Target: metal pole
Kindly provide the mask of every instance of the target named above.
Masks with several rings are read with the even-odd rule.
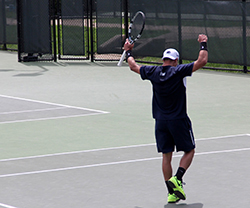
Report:
[[[179,59],[179,64],[182,64],[182,31],[181,27],[182,28],[181,13],[181,2],[182,1],[178,0],[178,35],[179,51],[180,56]]]
[[[56,20],[57,16],[56,9],[56,3],[54,0],[52,1],[53,7],[52,5],[53,11],[53,15],[52,13],[53,17],[52,16],[53,20],[53,37],[54,41],[53,41],[54,43],[53,44],[54,48],[53,46],[54,50],[54,62],[58,61],[57,60],[57,47],[56,32]],[[58,23],[57,26],[59,27]]]
[[[57,12],[57,39],[58,37],[57,42],[58,57],[57,57],[60,61],[61,57],[61,52],[62,54],[61,47],[61,30],[62,18],[61,9],[61,5],[59,1],[57,0],[57,6],[56,4]]]
[[[17,27],[18,31],[18,62],[19,62],[23,61],[21,59],[21,51],[23,50],[21,44],[21,38],[22,40],[21,34],[21,30],[22,24],[21,26],[22,19],[21,21],[22,14],[21,16],[22,11],[21,6],[22,6],[21,4],[21,0],[17,0],[17,19],[18,29]]]
[[[7,50],[6,43],[6,19],[5,4],[5,0],[3,0],[2,3],[2,17],[3,23],[2,21],[3,31],[3,48],[1,49],[6,50]]]
[[[90,0],[90,37],[91,47],[90,51],[91,57],[91,62],[94,62],[94,41],[93,26],[93,0]]]
[[[244,64],[243,68],[243,72],[245,73],[249,72],[247,70],[247,46],[246,31],[246,0],[242,0],[243,9],[242,13],[242,17],[243,33],[242,32],[243,40],[243,64]]]
[[[128,37],[128,29],[129,25],[128,20],[128,12],[129,14],[128,7],[128,0],[124,0],[124,20],[125,34],[125,39],[129,38]]]
[[[89,15],[90,15],[89,11],[90,5],[89,6],[89,1],[88,0],[84,2],[86,2],[86,6],[85,4],[86,8],[86,18],[87,22],[86,27],[87,25],[87,32],[86,30],[87,34],[87,43],[85,39],[85,41],[87,45],[87,59],[89,59],[89,54],[90,50],[89,41],[90,37],[89,36]]]

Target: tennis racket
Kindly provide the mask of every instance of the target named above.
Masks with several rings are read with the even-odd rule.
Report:
[[[141,36],[144,29],[145,23],[145,15],[142,11],[138,11],[134,16],[130,22],[129,28],[128,31],[128,39],[131,44],[132,44],[138,40]],[[124,60],[126,55],[126,51],[124,50],[122,55],[117,65],[118,66],[122,66],[123,60]]]

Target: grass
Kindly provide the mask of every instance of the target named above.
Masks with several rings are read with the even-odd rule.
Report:
[[[217,63],[209,63],[205,66],[209,68],[214,68],[217,70],[221,69],[230,71],[232,70],[242,71],[244,66],[231,63],[229,62],[236,59],[235,58],[230,49],[233,47],[235,51],[242,51],[242,47],[241,38],[232,38],[222,39],[219,41],[215,38],[209,38],[209,47],[212,51],[209,55],[210,59]],[[60,42],[63,43],[64,40],[67,48],[66,52],[68,56],[72,51],[72,55],[77,56],[88,55],[89,52],[90,40],[88,37],[88,32],[90,32],[86,26],[84,29],[84,39],[83,36],[83,28],[79,26],[60,26]],[[110,37],[120,34],[121,30],[119,27],[99,27],[98,30],[95,28],[93,28],[94,39],[97,40],[98,35],[98,46],[110,39]],[[197,52],[199,49],[196,40],[183,40],[183,54],[182,52],[183,57],[190,57],[190,54],[194,54],[193,60],[195,60],[197,56]],[[220,58],[219,60],[220,51],[213,51],[213,48],[218,48],[218,42],[221,46],[219,48],[223,48],[224,53],[223,56],[228,58],[227,64],[220,64]],[[149,62],[161,64],[161,59],[154,57],[143,57],[136,60],[147,63]],[[161,30],[155,31],[151,34],[150,29],[145,35],[149,34],[149,37],[155,36],[159,36],[170,31]],[[18,48],[17,44],[7,44],[7,48],[13,50],[17,50]],[[16,28],[9,27],[8,30],[9,35],[13,35]],[[56,42],[58,42],[58,26],[56,26]],[[97,50],[97,42],[94,42],[94,54]],[[63,56],[63,45],[62,43],[60,50]],[[187,63],[191,61],[183,60],[183,63]],[[250,42],[250,38],[247,38],[247,42]],[[172,47],[178,48],[178,44]],[[3,45],[0,45],[0,48],[3,48]],[[57,47],[57,54],[58,52],[58,46]],[[113,23],[117,20],[115,20],[111,23]],[[248,56],[248,61],[250,58]],[[235,60],[240,61],[242,60]],[[53,29],[50,30],[53,31]]]
[[[242,72],[243,70],[243,66],[241,65],[230,64],[212,63],[207,63],[204,69],[209,70],[225,71],[228,72],[235,72],[233,73]],[[162,63],[162,62],[161,58],[153,57],[145,57],[141,58],[137,58],[136,61],[143,63],[146,63],[150,65],[150,61],[152,65],[156,65],[154,64],[161,65]],[[185,64],[193,62],[195,60],[182,60],[182,63]],[[249,67],[246,69],[250,70],[250,67]]]

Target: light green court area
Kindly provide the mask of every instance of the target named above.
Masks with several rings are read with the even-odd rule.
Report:
[[[4,95],[33,100],[104,111],[110,113],[102,114],[49,120],[9,123],[11,124],[0,124],[1,137],[0,158],[6,158],[62,152],[140,144],[154,143],[154,121],[151,115],[151,84],[147,81],[142,81],[138,75],[130,71],[128,66],[117,67],[115,62],[106,63],[100,62],[92,63],[87,61],[83,62],[40,62],[18,63],[15,53],[0,51],[1,58],[0,71],[1,76],[0,89],[0,95]],[[200,70],[188,79],[187,87],[188,103],[188,112],[193,124],[196,139],[218,136],[250,133],[250,76],[245,74],[233,74]],[[13,99],[4,107],[8,113],[8,106],[12,106],[18,100]],[[30,102],[22,102],[29,108]]]
[[[248,188],[250,184],[247,180],[249,169],[244,165],[250,153],[250,78],[249,74],[234,74],[230,73],[200,70],[187,79],[188,112],[192,122],[197,144],[196,156],[191,168],[185,176],[187,184],[184,188],[187,196],[187,201],[181,201],[179,205],[167,205],[166,191],[161,172],[161,155],[156,152],[154,134],[154,121],[151,114],[151,98],[152,94],[151,85],[148,81],[142,81],[139,75],[131,72],[126,64],[121,67],[117,67],[115,62],[98,62],[92,63],[88,61],[79,62],[75,61],[17,63],[17,53],[0,51],[0,169],[0,180],[2,188],[0,192],[0,207],[7,208],[69,208],[83,207],[94,208],[106,207],[133,208],[170,208],[174,207],[191,208],[222,208],[248,207]],[[180,154],[175,154],[173,159],[174,173],[178,164]]]

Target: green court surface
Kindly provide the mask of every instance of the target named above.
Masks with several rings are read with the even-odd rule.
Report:
[[[0,51],[0,130],[1,134],[0,145],[0,208],[77,208],[81,207],[92,208],[108,207],[125,208],[222,208],[249,207],[248,191],[250,184],[248,177],[249,168],[247,164],[250,153],[250,74],[237,74],[200,70],[187,79],[188,112],[192,121],[197,145],[195,158],[192,165],[184,177],[187,199],[174,205],[167,204],[167,194],[161,171],[161,155],[156,152],[154,133],[154,121],[151,115],[151,83],[142,81],[138,75],[130,71],[127,65],[118,68],[115,62],[100,62],[92,63],[88,61],[79,62],[75,61],[17,63],[17,53]],[[181,154],[176,152],[173,159],[174,173],[178,165]]]

